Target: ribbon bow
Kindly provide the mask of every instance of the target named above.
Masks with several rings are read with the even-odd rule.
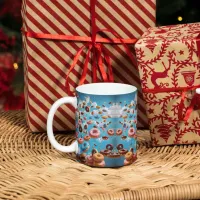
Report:
[[[184,106],[184,103],[186,99],[186,92],[189,90],[185,90],[182,92],[181,101],[179,107],[178,114],[179,120],[188,121],[188,120],[190,117],[192,113],[195,109],[196,106],[200,106],[200,105],[198,105],[200,102],[199,103],[200,99],[200,95],[196,93],[194,95],[189,106],[186,110],[185,116],[182,115],[183,110]],[[198,86],[190,88],[190,91],[193,91],[197,89],[198,88],[200,87]]]
[[[200,95],[196,93],[194,95],[189,106],[186,110],[186,112],[184,116],[183,115],[184,103],[186,99],[186,93],[189,91],[193,91],[200,87],[200,85],[196,85],[198,86],[186,87],[181,87],[165,88],[161,88],[147,89],[143,89],[143,93],[150,93],[155,94],[159,93],[174,92],[178,92],[182,91],[181,95],[181,99],[178,110],[178,119],[181,121],[188,121],[189,118],[191,114],[195,108],[200,103]]]
[[[96,37],[98,33],[103,32],[108,32],[113,34],[123,45],[127,54],[130,58],[136,67],[137,66],[136,62],[126,43],[120,37],[115,31],[107,29],[98,29],[96,25],[96,15],[95,8],[97,1],[98,0],[90,0],[91,6],[91,25],[92,29],[91,42],[89,42],[83,45],[77,52],[75,56],[72,64],[70,67],[66,77],[66,85],[67,93],[70,97],[74,95],[70,88],[68,79],[71,72],[74,68],[78,61],[81,54],[85,48],[88,48],[87,54],[83,68],[83,70],[79,85],[81,85],[85,82],[88,69],[88,67],[90,55],[92,52],[92,58],[93,58],[92,62],[93,82],[97,82],[97,67],[99,67],[99,70],[101,75],[104,82],[113,82],[114,80],[110,56],[109,56],[107,51],[104,46],[100,43],[96,43]],[[108,73],[106,73],[103,63],[103,55],[108,68]],[[138,40],[134,39],[132,43],[132,44],[136,42]]]
[[[84,84],[88,70],[88,66],[90,57],[90,54],[92,54],[92,62],[93,82],[97,82],[97,71],[99,67],[99,69],[101,76],[104,82],[113,82],[114,80],[112,69],[110,56],[109,56],[108,52],[102,43],[109,43],[122,44],[127,54],[131,60],[135,67],[137,65],[136,61],[131,53],[127,44],[133,44],[137,42],[137,38],[127,39],[122,39],[115,31],[107,29],[98,29],[96,25],[96,14],[95,9],[97,0],[90,0],[91,16],[91,22],[92,32],[91,37],[78,36],[64,35],[51,34],[43,33],[38,33],[26,31],[22,28],[22,31],[26,37],[41,39],[59,40],[74,41],[79,41],[86,42],[77,52],[71,65],[68,71],[66,78],[66,88],[68,96],[74,96],[74,93],[70,90],[69,81],[69,76],[72,71],[76,65],[84,49],[88,49],[85,60],[82,73],[79,84],[80,85]],[[97,34],[101,32],[108,32],[117,37],[112,39],[102,38],[96,38]],[[107,67],[107,73],[106,73],[103,60],[105,60]]]
[[[181,98],[181,100],[178,112],[178,116],[179,120],[188,121],[188,120],[192,113],[195,109],[196,106],[199,106],[196,104],[199,104],[200,102],[200,95],[196,93],[194,95],[189,106],[186,110],[185,116],[182,115],[183,110],[184,106],[184,103],[186,99],[186,92],[189,91],[193,91],[197,89],[198,88],[200,88],[200,85],[196,86],[194,86],[183,90]],[[200,35],[199,33],[196,39],[197,51],[198,57],[200,57]]]

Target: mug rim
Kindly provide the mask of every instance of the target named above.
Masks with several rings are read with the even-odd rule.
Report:
[[[93,83],[81,85],[76,88],[76,92],[89,95],[94,95],[107,96],[124,95],[134,93],[138,91],[137,87],[134,86],[129,84],[117,83],[104,82],[102,83]],[[99,90],[97,90],[97,87],[99,87]],[[103,91],[101,90],[106,89]]]

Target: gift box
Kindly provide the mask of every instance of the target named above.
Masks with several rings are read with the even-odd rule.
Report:
[[[70,0],[72,1],[64,0],[57,1],[49,0],[23,0],[22,10],[23,24],[24,64],[25,70],[25,89],[27,122],[31,130],[35,132],[46,130],[46,125],[47,115],[52,104],[58,99],[67,95],[66,86],[66,75],[70,70],[68,80],[71,91],[80,83],[89,83],[103,81],[111,81],[113,80],[105,77],[105,71],[107,75],[114,73],[114,81],[134,85],[140,88],[140,82],[137,69],[135,67],[136,63],[133,57],[130,60],[130,51],[134,52],[134,44],[137,38],[149,27],[155,26],[155,0],[125,0],[121,1],[115,0],[110,1]],[[74,130],[74,109],[68,105],[63,105],[58,111],[55,116],[54,130]],[[139,98],[138,126],[148,126],[144,102],[142,98],[142,94],[140,89]],[[94,63],[97,56],[100,69]],[[95,10],[90,4],[96,1]],[[95,47],[97,54],[91,49]],[[104,55],[103,59],[98,52]],[[104,68],[108,65],[111,67]]]
[[[150,28],[146,31],[140,40],[139,39],[136,45],[136,53],[143,93],[147,110],[153,146],[157,146],[171,144],[190,144],[200,142],[200,96],[196,93],[196,89],[200,86],[200,72],[199,64],[200,42],[199,38],[200,28],[200,23],[194,23],[192,24],[188,24]]]

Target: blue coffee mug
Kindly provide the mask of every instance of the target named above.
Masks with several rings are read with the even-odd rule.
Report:
[[[137,88],[133,86],[119,83],[95,83],[91,84],[87,84],[76,87],[76,97],[65,97],[57,101],[50,110],[47,122],[47,132],[50,143],[58,150],[65,152],[75,152],[77,156],[78,161],[87,165],[95,167],[118,167],[131,164],[137,159],[136,148],[137,100]],[[70,104],[76,108],[76,141],[69,146],[60,145],[55,139],[53,132],[53,118],[56,111],[62,104]]]

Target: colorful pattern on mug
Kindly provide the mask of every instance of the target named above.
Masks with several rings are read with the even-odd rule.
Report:
[[[77,158],[80,162],[90,166],[101,167],[118,167],[131,164],[137,159],[136,148],[137,103],[137,93],[130,93],[130,94],[105,96],[101,95],[89,95],[78,93],[78,107],[76,111],[76,118],[77,122],[76,131],[76,135],[79,147],[78,151]]]

